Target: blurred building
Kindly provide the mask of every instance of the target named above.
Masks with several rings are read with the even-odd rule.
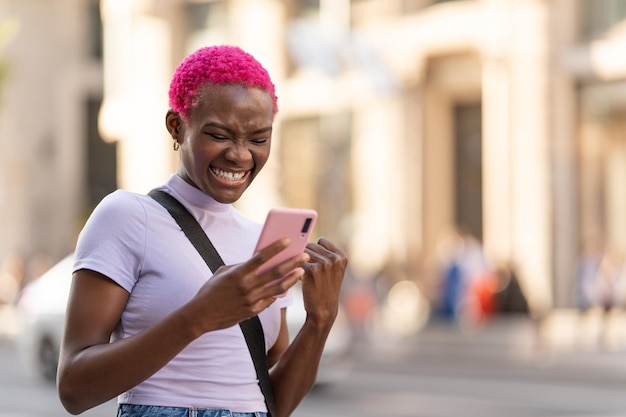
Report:
[[[98,2],[94,0],[0,0],[0,64],[2,68],[0,90],[0,223],[0,259],[4,259],[9,253],[18,254],[30,263],[38,262],[45,257],[52,261],[72,249],[77,231],[82,225],[90,203],[99,199],[115,185],[115,153],[113,144],[105,144],[98,136],[97,120],[102,94],[102,68],[101,27]]]
[[[0,0],[0,17],[18,22],[17,34],[1,55],[11,66],[0,108],[2,150],[0,174],[1,254],[13,248],[29,252],[63,249],[85,214],[112,184],[143,193],[166,178],[178,163],[164,128],[168,82],[177,63],[188,53],[206,44],[234,43],[253,53],[268,69],[276,82],[280,111],[277,119],[273,160],[238,206],[260,220],[269,207],[276,204],[315,207],[320,214],[317,232],[347,245],[356,274],[370,276],[391,265],[401,265],[409,279],[423,279],[436,255],[438,243],[448,231],[460,227],[478,237],[491,259],[516,263],[522,286],[535,312],[572,303],[576,259],[586,239],[599,239],[619,251],[626,248],[626,1],[622,0],[113,0],[13,0]],[[105,48],[98,48],[100,16]]]

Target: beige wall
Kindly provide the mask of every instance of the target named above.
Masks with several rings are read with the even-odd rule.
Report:
[[[66,253],[73,245],[83,202],[82,190],[84,175],[84,138],[85,131],[83,101],[88,94],[99,95],[101,84],[99,67],[88,59],[87,30],[87,2],[83,0],[62,0],[51,2],[31,0],[2,0],[0,4],[0,17],[16,23],[16,32],[1,56],[10,67],[2,97],[0,112],[0,216],[1,225],[0,257],[16,250],[26,257],[43,252],[55,257]]]

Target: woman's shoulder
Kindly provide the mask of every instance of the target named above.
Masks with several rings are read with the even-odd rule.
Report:
[[[120,189],[105,196],[96,206],[90,215],[87,221],[87,225],[97,226],[99,233],[103,233],[103,228],[118,231],[128,229],[137,232],[137,228],[145,228],[148,215],[146,207],[147,200],[151,197]]]
[[[150,200],[150,197],[146,195],[137,193],[122,189],[117,189],[104,197],[97,206],[96,209],[116,212],[119,211],[123,211],[130,215],[128,211],[141,210],[145,204],[146,201]]]
[[[142,194],[123,189],[117,189],[110,193],[103,198],[102,202],[109,200],[116,201],[125,202],[123,201],[141,200],[147,198],[151,198],[146,194]]]

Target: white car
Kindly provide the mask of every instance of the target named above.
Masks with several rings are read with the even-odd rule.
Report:
[[[63,331],[66,307],[72,278],[73,255],[68,255],[37,279],[25,286],[17,304],[19,315],[19,336],[20,350],[30,366],[47,381],[55,382],[60,345]]]
[[[24,288],[18,303],[20,321],[19,342],[21,351],[30,367],[46,380],[51,382],[55,380],[66,309],[71,284],[74,255],[70,254],[37,279]],[[317,384],[327,384],[345,376],[350,371],[352,362],[350,357],[351,329],[341,309],[327,341],[318,373]],[[288,309],[287,318],[289,331],[292,338],[297,334],[305,319],[305,312],[300,287],[296,286],[293,291],[294,303]]]

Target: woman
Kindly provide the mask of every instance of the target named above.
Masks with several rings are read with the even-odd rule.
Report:
[[[233,206],[264,166],[270,153],[272,127],[277,108],[275,89],[267,72],[253,57],[237,47],[219,46],[200,49],[186,58],[177,68],[170,86],[170,107],[165,122],[180,156],[180,167],[160,189],[171,194],[186,206],[210,238],[226,264],[213,275],[167,211],[150,197],[119,190],[106,197],[93,212],[78,240],[74,273],[57,380],[60,399],[68,411],[75,415],[118,396],[118,416],[163,415],[174,417],[196,414],[202,417],[225,416],[263,416],[267,411],[250,356],[238,323],[257,314],[263,325],[271,383],[275,397],[277,417],[289,416],[313,385],[324,344],[337,313],[339,293],[347,261],[345,254],[326,238],[309,244],[305,252],[262,274],[256,271],[265,261],[286,247],[287,241],[280,240],[251,256],[262,226],[243,217]],[[290,297],[278,297],[301,279],[307,317],[302,329],[290,345],[285,319]]]

